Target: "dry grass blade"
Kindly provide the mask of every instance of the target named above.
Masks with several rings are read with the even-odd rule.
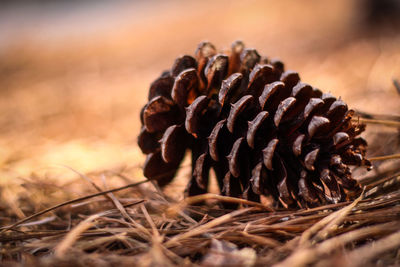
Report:
[[[23,226],[32,226],[36,225],[45,224],[49,222],[54,221],[56,218],[56,216],[49,216],[51,217],[47,217],[40,220],[35,221],[22,224],[20,225]]]
[[[380,255],[388,251],[395,249],[400,249],[400,230],[386,237],[371,244],[367,244],[360,248],[350,252],[346,257],[345,261],[349,263],[349,265],[356,267],[363,266]]]
[[[222,209],[211,202],[206,205],[203,201],[208,199],[204,196],[189,200],[190,204],[202,203],[196,206],[182,205],[182,202],[171,202],[175,216],[171,218],[166,216],[170,211],[163,201],[153,199],[153,192],[143,191],[146,205],[132,206],[132,201],[129,197],[132,192],[119,196],[119,200],[127,213],[137,224],[127,221],[125,216],[108,201],[104,202],[110,210],[103,205],[98,212],[95,226],[91,217],[82,216],[72,220],[72,231],[59,230],[45,231],[50,225],[33,225],[28,227],[43,229],[39,231],[34,229],[19,233],[13,232],[3,236],[1,240],[4,246],[14,248],[7,253],[20,253],[21,250],[40,251],[48,249],[44,254],[51,265],[59,265],[61,260],[67,260],[70,253],[78,253],[82,259],[90,255],[121,255],[116,257],[122,261],[122,255],[140,256],[140,261],[144,266],[166,264],[173,266],[192,265],[200,262],[203,257],[211,252],[210,241],[213,238],[220,241],[229,242],[241,247],[252,247],[257,256],[257,265],[270,265],[281,263],[285,266],[303,266],[324,259],[330,262],[333,258],[328,258],[346,245],[357,248],[359,243],[367,243],[372,239],[379,239],[383,236],[392,234],[400,230],[399,217],[400,194],[395,192],[375,198],[359,199],[352,203],[338,203],[306,210],[292,211],[282,210],[266,211],[257,206],[233,211]],[[184,214],[196,223],[194,224],[178,214]],[[53,247],[56,249],[58,257],[52,255]],[[177,207],[187,207],[177,213]],[[62,229],[68,226],[69,222],[64,222]],[[301,236],[304,243],[299,242]],[[23,245],[14,246],[18,242]],[[100,256],[106,260],[107,256]],[[386,248],[391,251],[393,247]],[[90,250],[93,254],[87,254]],[[229,257],[229,253],[223,257]]]
[[[387,223],[374,226],[366,227],[349,232],[327,240],[315,246],[307,248],[302,248],[296,251],[290,256],[286,259],[275,266],[277,267],[292,266],[290,267],[306,266],[314,262],[323,255],[329,255],[329,253],[342,247],[351,242],[365,238],[370,236],[384,234],[399,228],[400,225],[397,223]],[[362,257],[366,256],[364,253]]]
[[[81,233],[93,226],[93,221],[100,217],[101,215],[96,214],[89,217],[80,223],[66,235],[64,239],[56,246],[55,251],[55,256],[58,257],[63,257],[67,251],[72,245],[79,237]]]
[[[324,218],[304,232],[301,236],[299,244],[302,246],[307,246],[307,244],[315,234],[314,240],[317,241],[323,240],[325,238],[331,233],[331,231],[335,230],[338,226],[344,219],[351,210],[361,201],[363,197],[363,192],[356,200],[349,205],[335,212]]]
[[[121,187],[108,190],[78,198],[64,202],[43,210],[27,217],[8,226],[4,226],[0,228],[2,230],[0,233],[1,234],[8,230],[10,230],[30,220],[46,213],[57,209],[67,205],[75,203],[92,198],[99,196],[105,195],[105,194],[119,191],[134,187],[144,183],[148,182],[148,180],[144,180],[144,181],[126,185]]]
[[[145,206],[143,205],[141,205],[141,209],[146,219],[151,227],[153,234],[153,239],[155,239],[159,241],[157,242],[162,242],[162,238],[160,237],[160,233],[159,233],[157,228],[154,223],[154,222],[151,218]]]
[[[400,172],[393,175],[384,177],[379,179],[375,179],[375,181],[373,180],[369,182],[371,183],[365,183],[366,185],[366,191],[367,191],[376,187],[388,181],[398,178],[400,176]],[[362,182],[364,182],[363,180]]]
[[[104,194],[104,197],[112,203],[121,213],[125,218],[131,221],[133,221],[131,217],[128,214],[123,206],[118,200],[112,193],[110,193]],[[103,192],[103,190],[86,175],[68,166],[64,166],[66,165],[63,166],[77,174],[82,178],[88,182],[99,192]],[[103,174],[102,177],[103,179]]]
[[[237,216],[248,212],[254,210],[254,208],[247,208],[245,209],[237,210],[212,220],[209,222],[203,225],[201,225],[187,232],[175,236],[163,244],[167,247],[169,247],[177,244],[180,240],[198,235],[199,235],[206,232],[210,229],[231,220]]]
[[[378,169],[376,173],[372,175],[368,175],[363,177],[360,177],[359,181],[362,186],[368,186],[374,183],[376,183],[380,180],[385,179],[389,179],[389,177],[395,177],[399,175],[400,175],[399,166],[398,168],[397,164],[391,164],[395,166],[393,166],[384,171],[379,171]]]
[[[256,244],[257,244],[268,247],[272,247],[272,248],[281,246],[282,244],[278,241],[274,239],[256,235],[250,234],[245,232],[241,232],[241,236],[242,235],[246,238],[247,238]]]
[[[193,205],[208,200],[214,199],[222,202],[240,204],[244,205],[253,206],[262,209],[262,210],[273,211],[273,209],[260,203],[238,198],[219,195],[214,194],[210,193],[206,193],[206,194],[197,195],[197,196],[188,197],[181,201],[181,202],[170,207],[167,212],[170,216],[174,216],[174,214],[176,214],[187,206],[189,205]]]

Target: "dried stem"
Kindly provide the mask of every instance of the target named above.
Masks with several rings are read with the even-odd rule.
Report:
[[[399,154],[395,154],[382,156],[378,156],[369,158],[370,161],[379,161],[393,159],[400,159],[400,152]]]
[[[391,127],[400,127],[400,123],[399,121],[387,120],[368,119],[365,118],[353,118],[353,121],[355,121],[368,124],[376,124],[383,125]]]

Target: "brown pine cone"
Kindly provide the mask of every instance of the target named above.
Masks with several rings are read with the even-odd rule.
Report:
[[[365,158],[367,143],[358,136],[366,127],[351,120],[354,113],[343,101],[301,82],[298,73],[284,70],[284,64],[280,61],[261,57],[255,49],[245,49],[243,42],[236,41],[228,53],[218,53],[212,43],[204,42],[199,45],[194,57],[187,55],[177,58],[170,70],[165,72],[151,84],[147,103],[141,111],[142,128],[137,142],[147,157],[143,172],[147,178],[157,180],[161,186],[169,183],[173,178],[188,148],[192,151],[192,176],[186,190],[186,195],[191,196],[207,192],[210,168],[214,168],[221,194],[260,202],[260,195],[279,201],[285,207],[294,206],[305,207],[348,200],[355,197],[360,192],[360,186],[352,177],[349,165],[371,165]]]

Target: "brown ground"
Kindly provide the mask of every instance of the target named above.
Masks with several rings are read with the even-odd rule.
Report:
[[[200,41],[209,40],[222,49],[228,47],[233,40],[242,39],[248,46],[257,48],[261,54],[279,58],[285,62],[287,68],[298,71],[303,81],[342,97],[352,108],[370,113],[400,115],[400,97],[391,80],[400,78],[400,34],[387,25],[373,29],[363,23],[359,1],[277,1],[220,2],[196,1],[143,4],[120,3],[121,7],[102,11],[103,18],[82,18],[64,23],[62,13],[43,20],[40,25],[25,25],[23,29],[18,28],[0,47],[0,143],[0,223],[4,226],[60,202],[96,192],[89,182],[81,177],[85,174],[103,189],[116,187],[142,180],[141,165],[144,159],[136,144],[136,137],[139,131],[139,110],[146,101],[148,86],[163,70],[169,68],[176,57],[184,53],[192,54]],[[395,129],[372,126],[366,136],[371,145],[371,155],[398,153],[398,136]],[[56,212],[46,214],[33,220],[59,216],[51,221],[49,229],[63,229],[66,216],[73,216],[69,226],[73,227],[88,215],[101,211],[101,203],[82,205],[82,210],[68,206]],[[10,252],[26,243],[5,243],[0,250],[0,261],[27,259],[33,248]],[[183,168],[177,180],[165,192],[175,200],[183,199],[181,194],[189,169]],[[167,257],[173,263],[180,262],[162,249],[153,247],[152,252],[158,257]],[[144,198],[152,187],[143,185],[140,190],[147,191],[140,195],[134,195],[133,199]],[[24,231],[46,229],[47,223],[36,228],[22,227]],[[189,259],[199,263],[203,250]],[[399,221],[398,208],[389,221]],[[53,21],[66,24],[68,29],[53,25]],[[79,254],[73,244],[69,244],[67,249]],[[392,251],[390,255],[399,262],[399,255]],[[125,193],[123,204],[132,203]],[[400,229],[399,224],[392,226],[394,233]],[[211,245],[204,239],[204,249]],[[279,237],[280,242],[291,240]],[[80,29],[82,25],[92,30]],[[74,217],[81,211],[83,216]],[[59,248],[59,257],[64,251]],[[265,260],[265,264],[275,262]],[[295,234],[302,233],[306,227]]]

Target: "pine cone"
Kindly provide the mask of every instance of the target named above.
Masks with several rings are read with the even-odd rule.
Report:
[[[360,186],[352,177],[349,165],[371,165],[365,158],[367,143],[358,136],[366,126],[352,121],[353,113],[343,101],[301,82],[298,73],[284,70],[283,62],[261,57],[255,49],[245,49],[243,42],[236,41],[229,52],[219,54],[211,43],[204,42],[199,45],[194,57],[187,55],[177,58],[170,70],[165,72],[151,84],[147,103],[141,111],[142,128],[137,141],[143,153],[148,154],[144,167],[144,174],[147,178],[157,180],[161,186],[169,183],[173,178],[188,148],[192,151],[192,176],[185,192],[189,196],[206,193],[208,184],[210,167],[214,169],[221,193],[227,196],[240,197],[259,202],[261,195],[280,202],[285,207],[308,207],[352,199],[360,192]]]

